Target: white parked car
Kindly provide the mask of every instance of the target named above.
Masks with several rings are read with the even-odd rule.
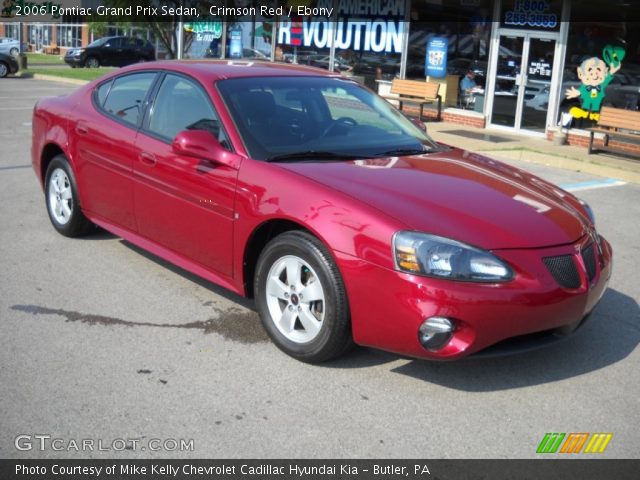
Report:
[[[0,53],[9,54],[13,56],[18,56],[19,52],[20,52],[19,41],[15,39],[7,37],[0,37]]]

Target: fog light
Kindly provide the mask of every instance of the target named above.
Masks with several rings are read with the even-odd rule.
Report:
[[[430,317],[421,324],[418,334],[419,340],[423,347],[429,350],[434,351],[441,349],[449,342],[453,335],[454,325],[452,321],[443,317]]]

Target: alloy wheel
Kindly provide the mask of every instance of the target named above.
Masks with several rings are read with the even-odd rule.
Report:
[[[274,262],[269,271],[266,283],[266,297],[267,305],[272,322],[281,333],[289,340],[296,343],[306,343],[315,339],[322,328],[325,312],[325,292],[318,276],[314,270],[306,261],[294,255],[286,255]]]
[[[60,225],[64,225],[68,223],[73,213],[73,194],[70,181],[65,171],[60,168],[56,168],[53,172],[50,179],[48,191],[49,205],[51,213],[54,218]]]

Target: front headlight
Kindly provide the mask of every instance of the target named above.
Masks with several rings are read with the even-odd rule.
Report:
[[[75,56],[79,56],[86,50],[82,49],[78,49],[74,51],[73,55]]]
[[[452,280],[478,282],[501,282],[510,280],[514,277],[512,270],[494,255],[490,253],[462,243],[457,241],[438,236],[410,231],[402,231],[395,234],[393,240],[393,248],[396,268],[403,272]]]

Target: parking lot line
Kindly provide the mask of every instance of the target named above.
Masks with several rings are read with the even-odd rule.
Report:
[[[23,165],[17,165],[2,167],[0,167],[0,171],[7,170],[13,170],[18,169],[29,168],[33,165],[29,164],[25,164]]]
[[[0,111],[8,111],[27,110],[31,110],[33,109],[33,105],[29,105],[31,106],[19,107],[0,107]]]
[[[625,185],[627,183],[620,180],[610,178],[606,179],[586,181],[582,182],[561,184],[560,187],[570,192],[574,192],[593,189],[613,187]]]

